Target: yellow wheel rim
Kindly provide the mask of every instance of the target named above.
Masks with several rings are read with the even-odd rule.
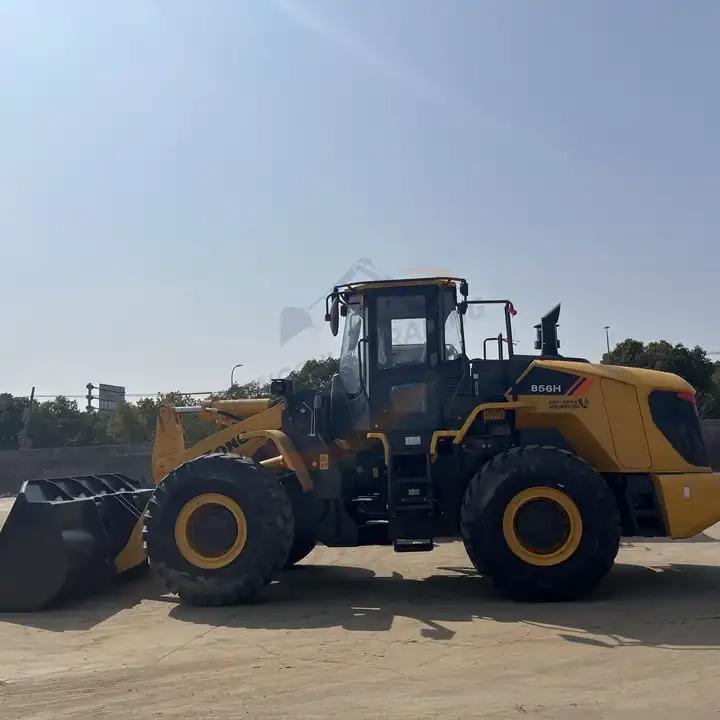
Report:
[[[516,556],[527,563],[538,566],[550,566],[560,564],[572,556],[579,546],[582,536],[582,520],[578,507],[570,497],[559,490],[542,486],[527,488],[516,495],[507,506],[503,515],[503,532],[507,545]],[[518,521],[523,510],[538,501],[552,504],[556,516],[562,519],[563,525],[560,540],[543,547],[538,547],[523,537],[518,527]]]
[[[177,548],[185,560],[198,568],[216,570],[227,566],[237,558],[244,548],[247,538],[247,524],[245,516],[239,504],[227,496],[217,493],[205,493],[195,497],[185,504],[176,518],[174,535]],[[222,511],[230,512],[235,524],[234,540],[223,545],[222,549],[211,551],[202,547],[202,540],[199,536],[204,519],[210,513]]]

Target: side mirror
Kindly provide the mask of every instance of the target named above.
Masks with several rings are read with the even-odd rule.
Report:
[[[459,314],[464,316],[466,314],[468,307],[468,303],[467,301],[463,301],[457,304],[459,305],[457,306]]]
[[[330,329],[333,336],[337,336],[339,329],[339,314],[340,316],[339,307],[340,302],[338,294],[333,297],[329,315]]]
[[[467,298],[469,289],[468,284],[466,280],[462,280],[459,286],[459,290],[461,294],[464,298]]]

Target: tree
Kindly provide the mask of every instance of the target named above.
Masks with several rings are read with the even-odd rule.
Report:
[[[29,432],[29,447],[40,448],[105,444],[110,441],[107,430],[108,418],[98,413],[80,412],[76,401],[59,396],[52,400],[40,403],[33,410]]]
[[[226,391],[217,395],[217,399],[247,399],[268,397],[270,393],[270,384],[257,381],[251,381],[244,384],[239,384],[235,383]]]
[[[200,401],[197,397],[174,391],[152,398],[143,398],[134,403],[123,403],[113,415],[94,412],[85,412],[80,410],[76,401],[61,396],[34,406],[29,433],[29,446],[37,448],[107,444],[122,444],[152,441],[154,437],[158,404],[164,401],[178,407],[199,405]],[[0,450],[19,448],[28,399],[0,393]],[[329,358],[307,360],[293,376],[296,387],[308,387],[323,391],[329,391],[331,379],[338,369],[338,359]],[[243,399],[269,397],[270,384],[252,381],[241,385],[236,384],[210,399]],[[217,425],[196,414],[183,415],[183,431],[188,445],[217,431]]]
[[[175,407],[186,407],[199,405],[200,401],[195,397],[177,391],[166,393],[160,393],[158,399],[143,398],[132,404],[127,403],[122,405],[112,417],[109,423],[109,434],[114,443],[128,443],[149,442],[154,439],[158,406],[162,402],[166,402]],[[186,443],[191,444],[204,437],[216,430],[217,426],[213,423],[203,419],[199,414],[184,414],[182,425]]]
[[[715,362],[715,369],[712,376],[712,387],[708,395],[709,397],[706,401],[706,406],[703,410],[703,417],[712,418],[720,418],[720,362]]]
[[[28,398],[15,397],[8,393],[2,393],[0,396],[0,450],[17,449],[20,444],[20,440],[24,425],[25,414],[28,406]]]
[[[720,364],[711,360],[704,349],[698,346],[688,348],[682,344],[673,345],[664,340],[647,343],[632,339],[627,339],[620,343],[609,353],[603,354],[602,364],[620,365],[653,369],[677,374],[691,384],[696,389],[698,409],[703,417],[720,417]]]
[[[332,357],[328,357],[323,359],[313,359],[307,360],[299,371],[294,376],[295,382],[297,386],[307,387],[326,392],[330,391],[330,384],[333,376],[338,372],[339,364],[339,360]]]
[[[151,438],[154,430],[154,415],[155,403],[149,399],[143,399],[136,404],[122,403],[111,417],[108,423],[108,435],[112,443],[131,444],[143,442]],[[150,413],[142,411],[147,407],[146,403],[152,405],[152,424],[150,420]]]
[[[338,372],[339,360],[335,358],[329,357],[327,358],[307,360],[300,369],[292,374],[293,379],[296,387],[305,387],[327,392],[330,388],[331,377]],[[258,381],[251,381],[242,385],[233,384],[228,390],[213,396],[217,399],[243,399],[268,397],[270,393],[270,383],[262,383]]]

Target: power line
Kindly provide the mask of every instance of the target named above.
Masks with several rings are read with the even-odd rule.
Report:
[[[207,395],[216,394],[224,392],[227,392],[227,388],[226,390],[203,391],[197,392],[173,391],[169,392],[139,393],[126,393],[125,396],[128,397],[148,397],[154,395],[180,394],[187,395]]]
[[[147,393],[125,393],[125,397],[132,397],[139,398],[173,394],[177,394],[194,396],[219,394],[228,391],[226,390],[203,391],[191,392],[176,390],[175,391],[165,392],[156,391]],[[35,398],[55,399],[57,397],[63,397],[69,399],[84,399],[87,395],[56,393],[54,394],[35,394]],[[15,395],[16,398],[27,398],[30,396]]]

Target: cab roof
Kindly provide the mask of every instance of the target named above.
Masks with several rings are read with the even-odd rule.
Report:
[[[418,286],[437,285],[450,287],[465,280],[463,278],[453,277],[425,277],[421,278],[412,278],[364,281],[354,282],[336,286],[335,291],[348,291],[363,292],[367,290],[388,287]]]

